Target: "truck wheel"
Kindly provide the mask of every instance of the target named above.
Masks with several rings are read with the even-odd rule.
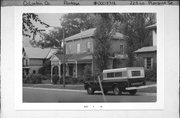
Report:
[[[87,89],[87,93],[89,94],[93,94],[94,92],[94,91],[91,86],[88,86]]]
[[[129,93],[131,95],[135,95],[137,91],[138,90],[130,90]]]
[[[113,89],[113,93],[116,95],[118,95],[122,93],[122,91],[118,88],[120,87],[115,86]]]

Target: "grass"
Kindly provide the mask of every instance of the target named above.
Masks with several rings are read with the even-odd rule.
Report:
[[[67,89],[80,90],[84,90],[84,88],[83,84],[79,85],[65,85],[65,87],[63,87],[62,83],[61,85],[59,84],[54,84],[56,85],[50,84],[23,84],[23,87],[29,87],[42,88],[56,89]]]
[[[63,86],[62,84],[53,84],[45,83],[47,84],[43,83],[45,84],[23,84],[23,87],[29,87],[42,88],[57,89],[66,89],[81,90],[85,90],[84,87],[85,86],[81,83],[82,84],[69,85],[69,84],[64,87]],[[150,88],[139,89],[138,92],[154,93],[156,93],[157,89],[156,91],[157,87],[148,87]],[[147,85],[157,84],[155,82],[146,82],[146,86]]]

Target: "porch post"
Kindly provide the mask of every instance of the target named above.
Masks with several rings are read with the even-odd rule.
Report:
[[[94,65],[92,60],[91,69],[92,67],[92,73],[91,71],[93,77],[94,71]]]
[[[66,65],[66,76],[69,76],[69,66],[67,62]]]
[[[52,82],[53,70],[53,64],[51,62],[51,84]]]
[[[77,67],[77,60],[76,63],[76,79],[77,77],[77,70],[78,72]]]
[[[61,64],[60,60],[58,66],[59,70],[58,68],[59,72],[58,73],[60,79],[61,77]]]

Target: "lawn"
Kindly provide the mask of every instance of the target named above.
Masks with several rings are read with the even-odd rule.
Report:
[[[66,89],[81,90],[85,90],[84,87],[84,85],[82,84],[69,85],[65,85],[65,86],[64,88],[62,84],[54,84],[56,85],[52,84],[23,84],[23,87],[29,87],[42,88],[57,89]],[[151,87],[147,88],[139,89],[138,92],[143,92],[152,93],[156,93],[156,87]],[[151,85],[156,83],[155,82],[146,82],[147,85]]]

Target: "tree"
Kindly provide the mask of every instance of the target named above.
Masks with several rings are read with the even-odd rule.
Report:
[[[22,32],[23,36],[26,36],[31,37],[32,34],[32,40],[34,40],[36,35],[37,35],[37,33],[41,34],[43,33],[41,32],[46,30],[44,29],[49,27],[49,25],[40,20],[37,14],[31,13],[23,13],[22,18],[23,22],[22,23]],[[45,28],[41,28],[40,29],[39,25],[40,25]],[[40,24],[38,25],[36,24]]]
[[[97,23],[97,27],[95,32],[94,47],[94,61],[96,68],[96,72],[97,70],[100,74],[104,69],[107,69],[108,68],[109,58],[111,56],[110,47],[110,41],[112,34],[112,20],[110,14],[102,13],[104,14],[95,14],[100,17],[99,18]]]
[[[42,48],[55,47],[59,47],[57,48],[61,47],[63,36],[63,29],[60,27],[56,27],[52,30],[48,32],[50,33],[43,33],[43,37],[42,40],[41,40],[37,42],[36,41],[36,45],[42,47]]]
[[[138,49],[145,46],[149,46],[150,44],[150,39],[149,32],[146,28],[146,26],[153,24],[155,22],[155,18],[154,14],[150,13],[130,13],[125,15],[126,23],[127,25],[125,31],[125,35],[129,36],[128,37],[127,44],[127,52],[129,57],[128,66],[133,66],[134,55],[133,52]]]
[[[151,43],[149,31],[146,28],[146,26],[154,24],[156,21],[156,17],[155,13],[124,13],[120,14],[113,14],[113,18],[114,18],[116,22],[120,22],[121,25],[118,25],[121,27],[119,27],[115,30],[119,29],[119,31],[127,36],[128,36],[127,43],[127,47],[128,61],[128,65],[126,66],[133,66],[134,55],[133,52],[138,49],[145,46],[149,46]]]
[[[61,19],[61,25],[64,29],[66,31],[65,33],[65,37],[67,37],[71,36],[80,32],[94,27],[96,19],[95,21],[95,17],[94,14],[76,13],[68,13],[70,14],[65,14]]]

